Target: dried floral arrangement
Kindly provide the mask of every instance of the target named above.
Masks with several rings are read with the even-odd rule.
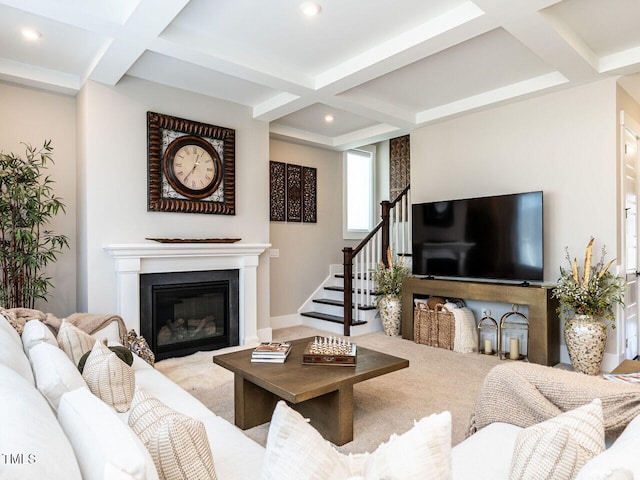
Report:
[[[594,241],[593,236],[586,247],[584,265],[581,271],[575,258],[571,259],[568,248],[566,248],[566,258],[570,265],[571,269],[560,268],[560,276],[553,291],[553,297],[558,299],[561,305],[559,313],[568,315],[572,312],[579,315],[585,315],[595,318],[603,318],[610,321],[612,328],[615,328],[615,305],[624,305],[623,296],[626,287],[626,283],[623,277],[615,275],[608,270],[616,259],[611,260],[605,264],[606,250],[603,244],[600,260],[593,265],[592,253]]]
[[[379,295],[376,300],[376,304],[381,297],[387,295],[393,295],[400,298],[402,287],[402,281],[410,275],[410,269],[404,265],[403,258],[399,258],[394,264],[392,257],[391,249],[389,247],[386,253],[387,260],[386,265],[382,260],[377,268],[373,271],[372,278],[376,283],[376,291]]]

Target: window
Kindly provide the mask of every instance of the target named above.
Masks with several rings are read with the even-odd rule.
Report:
[[[374,226],[374,167],[375,147],[364,147],[363,149],[345,151],[344,160],[345,191],[344,196],[345,200],[344,211],[344,239],[351,239],[363,238]]]

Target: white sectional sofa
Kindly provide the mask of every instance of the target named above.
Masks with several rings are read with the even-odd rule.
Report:
[[[74,364],[58,347],[47,327],[36,320],[27,323],[22,339],[0,314],[0,480],[61,479],[156,479],[158,475],[147,451],[127,423],[128,412],[118,413],[89,392]],[[199,420],[204,424],[218,480],[293,478],[281,473],[276,477],[264,470],[277,459],[286,462],[305,452],[293,447],[285,456],[267,458],[271,433],[266,449],[246,436],[238,428],[216,415],[191,395],[135,355],[133,366],[136,384],[174,410]],[[504,423],[494,423],[485,428],[445,453],[453,480],[509,479],[515,441],[523,429]],[[612,446],[589,462],[578,479],[640,479],[640,418],[636,418]],[[410,463],[410,458],[421,455],[417,448],[405,448],[417,433],[411,431],[403,437],[405,456],[394,461]],[[110,341],[117,341],[117,328],[94,333],[95,338],[110,337]],[[370,473],[350,478],[377,478]],[[342,456],[347,462],[354,463],[355,456]],[[309,458],[317,457],[319,450],[310,450]],[[400,475],[394,478],[421,478]],[[379,459],[376,468],[380,471]]]
[[[90,393],[77,375],[70,374],[70,370],[77,369],[63,351],[46,340],[54,337],[47,335],[48,327],[36,320],[27,323],[22,339],[1,314],[0,317],[0,479],[31,480],[63,480],[104,478],[109,479],[152,479],[158,477],[149,464],[150,458],[127,424],[127,413],[117,413]],[[136,384],[171,408],[203,422],[214,461],[216,475],[219,480],[260,479],[265,448],[243,434],[241,430],[215,414],[196,399],[134,354],[133,366]],[[117,329],[94,333],[95,338],[109,338],[110,342],[118,342]],[[33,335],[34,326],[38,328],[41,333]]]

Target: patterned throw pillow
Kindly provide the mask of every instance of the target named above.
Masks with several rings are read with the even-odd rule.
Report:
[[[87,352],[91,350],[96,340],[87,333],[78,328],[72,324],[63,319],[57,335],[57,340],[60,347],[69,357],[75,365],[77,365],[81,357]]]
[[[155,361],[155,356],[144,337],[140,336],[133,329],[128,332],[127,337],[127,341],[129,349],[152,366],[154,365]]]
[[[512,460],[510,480],[538,480],[542,479],[565,480],[574,479],[584,464],[605,450],[603,413],[600,399],[595,399],[591,403],[559,415],[546,421],[524,429],[518,434]]]
[[[154,462],[160,479],[169,480],[197,479],[202,480],[217,480],[210,448],[204,425],[201,421],[179,413],[166,406],[159,399],[148,397],[142,389],[136,388],[128,421],[129,425],[149,451]]]
[[[119,412],[125,412],[129,410],[135,389],[135,371],[106,346],[100,342],[95,343],[85,363],[82,375],[92,393],[114,408]]]
[[[126,363],[127,365],[132,366],[133,362],[133,354],[128,348],[118,345],[108,346],[109,350],[113,352],[117,355],[119,359]],[[87,359],[91,353],[91,350],[83,355],[78,363],[77,367],[81,374],[84,370],[84,368]]]

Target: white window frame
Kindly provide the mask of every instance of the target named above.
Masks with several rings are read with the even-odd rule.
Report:
[[[345,151],[343,154],[343,238],[346,240],[354,240],[363,239],[372,230],[375,225],[375,216],[376,210],[375,205],[376,147],[371,145]],[[348,169],[348,154],[353,151],[371,154],[371,160],[370,167],[371,171],[370,180],[371,183],[369,189],[370,193],[369,198],[369,226],[365,229],[356,230],[348,229],[347,224],[348,200],[348,179],[347,175]]]

